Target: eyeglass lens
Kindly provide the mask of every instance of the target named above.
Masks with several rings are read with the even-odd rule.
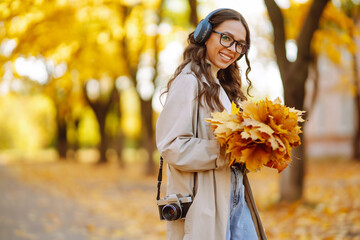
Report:
[[[245,53],[246,51],[246,45],[243,44],[235,41],[232,37],[223,33],[220,37],[220,44],[224,46],[225,47],[231,47],[235,42],[236,46],[236,51],[241,54]]]

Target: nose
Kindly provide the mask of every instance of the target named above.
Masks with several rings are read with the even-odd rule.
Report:
[[[237,53],[236,48],[236,43],[235,42],[229,47],[227,48],[235,53]]]

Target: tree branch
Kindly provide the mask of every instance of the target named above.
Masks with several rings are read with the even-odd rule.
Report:
[[[198,24],[197,7],[197,1],[195,0],[188,0],[190,8],[190,14],[189,19],[191,24],[195,26]]]
[[[283,16],[279,7],[275,2],[274,0],[264,0],[265,5],[266,5],[271,22],[273,27],[274,35],[274,49],[281,76],[284,76],[285,73],[289,62],[286,57],[285,38],[285,33],[284,20]]]
[[[297,40],[298,49],[297,60],[301,61],[302,60],[310,59],[310,50],[311,42],[314,33],[318,27],[320,18],[325,7],[329,0],[314,0],[314,1],[308,13],[301,31]]]

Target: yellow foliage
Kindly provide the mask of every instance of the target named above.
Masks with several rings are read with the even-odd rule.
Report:
[[[121,105],[121,111],[123,114],[121,120],[121,128],[126,137],[133,138],[139,137],[141,134],[141,114],[139,110],[140,108],[140,104],[138,96],[135,88],[131,88],[129,89],[124,91],[121,95],[121,101],[120,99]]]
[[[216,137],[222,146],[227,146],[227,153],[230,153],[230,161],[229,165],[236,163],[244,163],[249,171],[253,171],[261,169],[264,165],[269,167],[276,168],[280,173],[290,163],[291,149],[301,144],[299,134],[302,132],[297,122],[304,122],[301,116],[304,112],[282,105],[281,101],[278,97],[274,102],[266,99],[257,103],[249,101],[242,102],[239,109],[232,102],[231,115],[225,111],[211,113],[212,117],[205,120],[210,123]]]
[[[53,104],[49,98],[42,95],[24,96],[21,97],[9,94],[0,98],[0,133],[0,148],[11,149],[32,150],[47,147],[50,145],[56,130],[55,119],[55,109]]]
[[[321,17],[318,30],[315,33],[312,43],[312,51],[317,54],[324,53],[336,64],[341,64],[341,53],[343,47],[351,53],[356,53],[357,48],[352,37],[358,32],[353,20],[340,9],[336,7],[333,3],[329,2],[326,7]],[[297,39],[306,16],[313,1],[308,1],[304,3],[298,3],[295,1],[291,1],[291,7],[282,10],[284,15],[285,21],[286,35],[287,39]]]
[[[334,85],[332,89],[335,91],[344,93],[349,94],[354,97],[355,97],[357,93],[357,89],[358,89],[352,77],[348,78],[350,77],[346,74],[344,74],[340,76],[338,83]]]
[[[282,8],[282,12],[284,16],[286,32],[286,38],[289,39],[295,39],[297,38],[309,9],[311,3],[312,2],[308,1],[302,4],[292,0],[290,2],[291,4],[289,8],[283,9]]]
[[[146,25],[154,23],[148,19],[156,13],[161,1],[155,0],[118,1],[114,0],[107,1],[97,0],[74,0],[44,1],[40,0],[16,1],[5,0],[0,2],[0,17],[3,23],[0,27],[0,42],[4,39],[14,39],[19,43],[9,58],[14,61],[18,57],[23,55],[42,56],[47,59],[52,59],[55,63],[66,62],[68,70],[77,69],[79,73],[79,81],[86,81],[90,78],[99,78],[104,72],[115,80],[119,75],[129,75],[128,66],[125,61],[129,58],[132,68],[137,66],[140,54],[150,48],[154,48],[154,40],[151,36],[144,38]],[[0,65],[6,60],[0,59]]]
[[[0,2],[0,19],[5,19],[9,17],[10,15],[10,13],[11,9],[9,8],[7,3],[6,2],[2,2],[1,4]]]
[[[55,50],[54,48],[54,52],[50,52],[48,56],[49,58],[53,60],[57,63],[64,62],[62,61],[68,62],[71,58],[73,54],[79,47],[79,43],[74,41],[74,42],[68,44],[64,43],[60,44]]]

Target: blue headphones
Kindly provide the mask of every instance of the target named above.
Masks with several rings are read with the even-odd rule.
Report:
[[[205,43],[210,36],[212,32],[212,26],[210,22],[209,21],[210,18],[216,13],[223,10],[227,10],[229,8],[221,8],[215,10],[210,13],[202,20],[200,22],[197,26],[194,32],[194,34],[193,36],[196,43],[201,44]],[[237,60],[240,60],[244,54],[241,54]]]
[[[205,43],[208,38],[210,37],[212,30],[212,26],[210,22],[209,21],[210,18],[216,13],[223,10],[226,10],[226,8],[221,8],[215,10],[210,13],[202,20],[200,22],[197,26],[194,32],[194,39],[197,43],[201,44]]]

